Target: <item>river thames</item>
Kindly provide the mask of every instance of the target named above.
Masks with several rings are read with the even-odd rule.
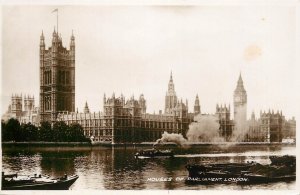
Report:
[[[22,175],[31,174],[46,174],[55,178],[63,176],[65,173],[69,175],[75,174],[79,175],[79,179],[71,186],[70,190],[89,189],[114,190],[124,189],[131,190],[151,189],[164,190],[207,189],[218,190],[222,189],[235,190],[264,189],[295,190],[296,181],[288,183],[282,182],[267,184],[241,186],[234,184],[194,185],[189,185],[185,183],[188,173],[185,166],[190,163],[197,163],[244,162],[254,161],[262,164],[266,164],[270,163],[269,156],[296,155],[296,146],[264,145],[246,145],[218,146],[214,145],[208,146],[194,146],[187,149],[179,148],[174,148],[175,158],[154,158],[136,159],[134,155],[141,147],[137,148],[129,147],[126,148],[122,147],[109,148],[101,147],[2,147],[2,170],[5,174],[14,173],[18,173]]]

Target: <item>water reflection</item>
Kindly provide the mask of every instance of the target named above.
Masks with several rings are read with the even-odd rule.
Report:
[[[72,187],[72,189],[109,189],[113,190],[122,189],[218,189],[269,189],[278,188],[289,189],[294,188],[295,182],[258,185],[253,186],[221,185],[212,185],[188,186],[181,179],[187,176],[185,165],[189,163],[236,162],[242,162],[253,161],[265,164],[270,163],[269,155],[282,155],[286,154],[295,155],[295,147],[267,146],[234,146],[228,147],[203,146],[186,149],[175,148],[174,151],[176,155],[172,158],[144,159],[135,159],[134,156],[136,149],[132,148],[121,148],[85,147],[75,148],[69,147],[47,148],[3,148],[2,166],[5,173],[13,173],[18,172],[22,174],[29,174],[38,173],[47,174],[53,177],[59,177],[65,174],[78,174],[79,178]],[[151,178],[172,178],[172,181],[159,182],[151,180]]]

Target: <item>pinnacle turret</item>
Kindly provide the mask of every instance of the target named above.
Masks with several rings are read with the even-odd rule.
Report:
[[[84,113],[86,113],[86,114],[90,112],[89,109],[87,102],[88,101],[86,101],[84,109]]]

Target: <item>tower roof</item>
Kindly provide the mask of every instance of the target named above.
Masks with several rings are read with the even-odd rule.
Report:
[[[71,40],[71,44],[74,44],[75,38],[73,33],[73,29],[72,31]]]
[[[236,86],[235,92],[246,92],[245,88],[244,87],[242,77],[240,72],[239,78],[237,84],[237,88]]]
[[[40,37],[42,39],[44,39],[44,36],[43,31],[42,29],[42,33]]]

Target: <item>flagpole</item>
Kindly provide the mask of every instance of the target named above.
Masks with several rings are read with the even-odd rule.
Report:
[[[58,9],[56,7],[56,9],[52,11],[52,13],[55,12],[57,13],[57,26],[56,24],[57,30],[57,34],[58,32]]]
[[[57,35],[58,33],[58,8],[57,10]]]

